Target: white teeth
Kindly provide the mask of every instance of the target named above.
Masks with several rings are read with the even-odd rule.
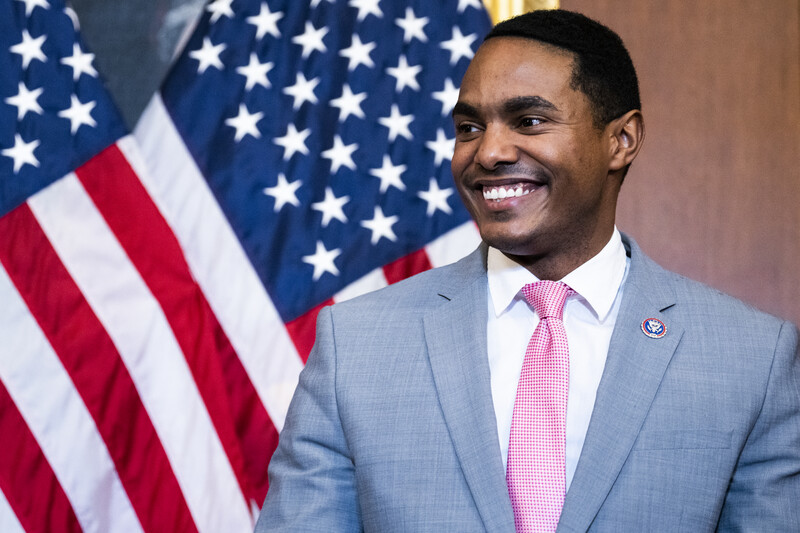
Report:
[[[484,188],[483,195],[486,200],[493,200],[497,201],[508,198],[519,197],[529,194],[531,190],[523,188],[522,184],[515,187],[498,187]]]

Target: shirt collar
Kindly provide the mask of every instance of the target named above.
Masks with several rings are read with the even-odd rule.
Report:
[[[615,227],[611,239],[599,253],[567,275],[561,280],[572,288],[588,305],[600,321],[604,321],[612,307],[625,275],[627,264],[627,257],[619,231]],[[488,247],[487,270],[490,296],[496,316],[500,316],[509,307],[524,285],[538,281],[537,277],[493,247]]]

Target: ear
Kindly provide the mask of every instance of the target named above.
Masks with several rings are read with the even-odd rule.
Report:
[[[609,146],[610,152],[609,170],[616,171],[626,168],[636,157],[644,141],[645,131],[642,113],[638,110],[632,110],[608,123],[606,130],[611,137]]]

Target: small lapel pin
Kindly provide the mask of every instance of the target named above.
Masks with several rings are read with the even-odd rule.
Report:
[[[657,339],[663,337],[666,332],[666,327],[664,323],[660,320],[656,318],[649,318],[642,321],[641,328],[644,334],[651,338]]]

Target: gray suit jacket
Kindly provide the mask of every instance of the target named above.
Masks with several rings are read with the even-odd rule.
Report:
[[[270,470],[270,489],[255,531],[454,531],[514,531],[514,522],[506,485],[491,395],[486,343],[487,283],[484,247],[454,265],[430,271],[372,294],[325,309],[319,314],[316,345],[301,376]],[[797,329],[718,292],[658,267],[624,236],[631,262],[621,307],[583,450],[563,508],[558,532],[609,531],[800,531],[800,365]],[[668,332],[661,338],[650,338],[641,331],[642,320],[653,317],[663,320]]]

